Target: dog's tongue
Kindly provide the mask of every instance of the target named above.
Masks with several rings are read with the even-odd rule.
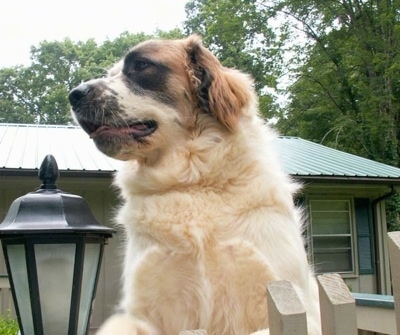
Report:
[[[101,126],[91,133],[90,134],[90,138],[94,138],[98,135],[105,132],[115,132],[119,131],[115,128],[111,128],[106,126]]]
[[[93,138],[97,136],[102,133],[108,133],[114,135],[129,135],[133,134],[140,135],[148,129],[148,127],[144,124],[139,123],[132,126],[123,128],[116,128],[105,126],[101,126],[93,132],[90,134],[90,138]]]

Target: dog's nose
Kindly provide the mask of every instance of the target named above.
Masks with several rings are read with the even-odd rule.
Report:
[[[74,106],[83,98],[88,94],[90,90],[90,86],[88,84],[84,83],[71,90],[68,96],[70,102],[72,106]]]

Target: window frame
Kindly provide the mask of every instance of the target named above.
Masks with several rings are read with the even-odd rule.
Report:
[[[357,237],[354,197],[346,195],[328,196],[314,196],[308,196],[306,200],[308,217],[307,240],[308,250],[311,263],[315,265],[315,272],[318,274],[331,273],[333,272],[338,273],[345,278],[358,277],[358,262]],[[350,237],[350,248],[352,267],[351,271],[336,271],[328,272],[318,271],[318,264],[315,264],[314,241],[314,237]],[[314,227],[312,220],[312,201],[327,202],[339,201],[344,202],[345,200],[348,204],[349,230],[350,230],[349,234],[313,234]],[[336,211],[332,211],[333,214]]]

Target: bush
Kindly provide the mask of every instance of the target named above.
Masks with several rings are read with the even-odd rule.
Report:
[[[17,335],[19,330],[18,323],[13,317],[12,318],[10,311],[6,316],[2,315],[0,315],[0,334],[3,335]]]

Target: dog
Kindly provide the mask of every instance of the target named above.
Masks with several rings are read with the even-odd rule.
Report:
[[[253,81],[250,76],[235,69],[225,68],[211,52],[203,46],[200,36],[193,35],[181,40],[150,40],[133,47],[122,60],[109,70],[108,76],[82,83],[69,93],[74,118],[93,140],[99,150],[111,157],[124,161],[114,180],[121,193],[123,204],[117,213],[116,222],[122,226],[126,235],[122,295],[118,313],[105,322],[97,334],[177,335],[181,330],[206,329],[209,335],[230,335],[269,334],[266,286],[271,281],[286,280],[292,283],[306,309],[309,335],[321,334],[317,286],[312,269],[308,263],[302,235],[303,223],[301,210],[295,207],[293,197],[300,187],[283,172],[271,144],[276,135],[259,115]]]

